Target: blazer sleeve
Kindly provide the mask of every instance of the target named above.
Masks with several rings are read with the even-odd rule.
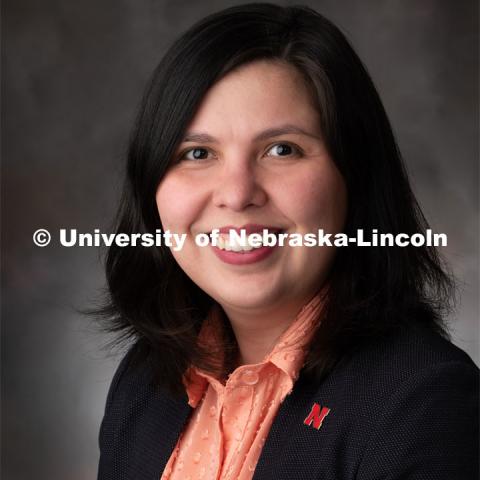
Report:
[[[453,361],[430,366],[418,372],[406,381],[391,395],[376,419],[372,419],[374,427],[371,433],[357,473],[357,480],[479,480],[478,409],[478,368],[473,364],[457,361]]]

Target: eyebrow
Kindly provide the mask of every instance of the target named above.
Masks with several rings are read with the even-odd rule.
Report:
[[[260,141],[287,134],[298,134],[308,136],[321,141],[321,137],[312,133],[308,132],[297,126],[289,124],[267,129],[259,133],[254,137],[254,141]],[[214,137],[206,133],[189,132],[183,137],[183,142],[213,143],[219,143],[219,141]]]

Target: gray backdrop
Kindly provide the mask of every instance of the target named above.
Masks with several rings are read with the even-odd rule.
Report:
[[[107,339],[97,332],[95,324],[75,311],[92,305],[104,283],[98,250],[91,248],[60,248],[53,243],[42,250],[32,244],[32,232],[41,227],[57,232],[62,227],[90,231],[109,227],[118,196],[126,139],[145,81],[169,43],[193,22],[206,14],[240,1],[66,0],[7,0],[3,2],[2,83],[3,116],[2,237],[3,294],[2,319],[2,478],[9,480],[79,480],[95,478],[98,457],[97,434],[109,382],[119,357],[100,349]],[[478,124],[478,9],[476,1],[427,0],[349,1],[304,1],[330,18],[346,33],[371,72],[389,113],[419,200],[434,229],[448,234],[449,245],[444,252],[461,283],[461,304],[451,320],[455,343],[465,349],[478,364]]]

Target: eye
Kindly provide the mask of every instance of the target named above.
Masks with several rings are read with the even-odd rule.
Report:
[[[276,144],[269,148],[266,155],[269,156],[274,156],[285,157],[295,155],[301,155],[301,150],[297,147],[288,143],[280,143]]]
[[[192,148],[182,153],[179,159],[180,160],[192,160],[194,161],[199,160],[203,160],[207,159],[210,153],[208,149],[197,147],[196,148]]]

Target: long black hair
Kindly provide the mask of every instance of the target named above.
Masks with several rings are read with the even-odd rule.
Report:
[[[348,192],[348,213],[344,232],[352,235],[360,228],[367,232],[375,228],[380,232],[413,234],[425,232],[428,227],[411,189],[392,130],[378,94],[363,64],[339,29],[323,16],[308,7],[283,7],[271,4],[257,3],[230,8],[209,16],[193,26],[172,45],[155,70],[145,93],[130,141],[123,198],[118,212],[117,233],[146,233],[162,227],[155,201],[156,189],[168,169],[177,146],[207,90],[227,73],[246,63],[264,59],[288,63],[299,70],[314,93],[328,149],[346,183]],[[323,319],[313,339],[303,372],[321,379],[342,359],[361,346],[406,325],[421,324],[447,336],[442,314],[451,297],[453,283],[434,248],[425,247],[362,247],[350,246],[338,249],[330,275]],[[228,353],[224,365],[213,365],[210,353],[197,346],[197,333],[214,301],[188,278],[175,261],[168,248],[120,247],[112,245],[106,259],[108,297],[105,306],[98,311],[118,340],[134,338],[136,363],[148,362],[153,366],[156,382],[175,392],[182,392],[182,376],[191,364],[212,371],[229,371],[229,360],[235,357],[236,341],[227,318],[225,322],[223,351]]]

